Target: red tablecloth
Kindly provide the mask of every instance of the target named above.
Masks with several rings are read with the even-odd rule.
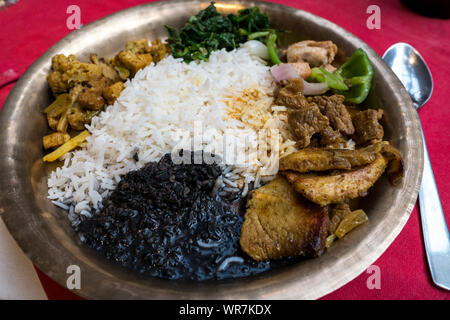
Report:
[[[367,43],[381,55],[392,44],[398,42],[407,42],[414,46],[426,60],[434,77],[434,90],[432,98],[420,112],[430,155],[444,209],[448,222],[450,217],[450,175],[448,171],[450,148],[450,108],[448,104],[450,100],[450,91],[448,87],[450,72],[448,57],[450,57],[450,21],[423,17],[412,12],[402,5],[400,0],[379,0],[361,1],[339,0],[332,1],[302,0],[275,0],[275,2],[302,9],[323,17],[337,24],[351,32]],[[81,23],[86,24],[117,11],[149,1],[141,0],[122,1],[118,0],[103,1],[99,0],[64,0],[52,1],[48,0],[34,1],[21,0],[16,4],[0,11],[0,106],[2,106],[15,81],[27,68],[34,61],[52,45],[71,32],[66,26],[67,15],[66,10],[69,5],[76,4],[81,8]],[[381,289],[367,289],[367,279],[371,275],[365,272],[346,285],[322,299],[450,299],[450,293],[433,286],[429,273],[421,233],[420,218],[416,207],[402,232],[389,248],[375,263],[381,270]],[[74,299],[78,297],[57,284],[38,270],[42,284],[50,299]],[[369,30],[365,24],[369,15],[365,12],[369,5],[378,5],[381,10],[381,30]]]

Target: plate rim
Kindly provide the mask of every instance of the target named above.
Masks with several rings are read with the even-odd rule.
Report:
[[[420,132],[420,120],[409,96],[401,83],[395,75],[384,63],[376,52],[362,40],[343,28],[326,19],[300,9],[279,4],[260,1],[217,1],[217,3],[234,3],[247,6],[258,5],[262,7],[269,7],[275,10],[294,10],[299,14],[334,28],[335,32],[344,36],[354,43],[360,44],[363,49],[367,52],[372,61],[381,64],[383,70],[388,72],[383,77],[388,77],[395,87],[399,87],[399,93],[407,103],[409,109],[412,122],[412,134],[421,147],[415,146],[419,150],[415,168],[417,172],[414,177],[409,198],[405,205],[405,210],[393,231],[382,242],[377,244],[377,248],[371,253],[364,257],[364,263],[354,268],[351,273],[346,274],[326,288],[315,291],[310,295],[306,294],[301,297],[305,299],[314,299],[319,298],[339,288],[354,279],[383,254],[392,243],[401,231],[410,217],[416,201],[422,176],[423,162],[423,142]],[[33,77],[37,76],[35,72],[44,62],[48,63],[50,57],[64,47],[65,43],[77,38],[80,33],[85,33],[108,21],[131,12],[142,10],[151,10],[157,7],[178,4],[189,5],[210,3],[206,1],[191,0],[187,1],[179,0],[167,0],[143,4],[118,11],[92,22],[73,32],[61,39],[42,54],[24,73],[12,89],[7,98],[0,113],[0,151],[7,147],[5,137],[7,137],[4,129],[8,123],[9,117],[7,116],[20,101],[25,86]],[[32,236],[23,235],[18,226],[13,220],[15,213],[8,209],[14,205],[20,208],[20,197],[13,192],[6,192],[0,195],[0,214],[13,237],[25,253],[39,269],[63,286],[66,282],[61,279],[55,279],[52,270],[48,268],[49,263],[44,261],[33,253]],[[8,152],[0,154],[0,170],[7,173],[0,180],[4,181],[8,177]],[[296,299],[296,295],[280,293],[267,297],[271,299]],[[248,295],[237,292],[235,297],[215,295],[212,299],[235,298],[246,298]],[[82,289],[73,292],[86,298],[94,298]],[[288,291],[295,288],[295,284],[285,287]]]

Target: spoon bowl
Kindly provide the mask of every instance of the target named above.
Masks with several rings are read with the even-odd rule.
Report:
[[[412,99],[416,108],[419,108],[427,102],[431,96],[433,91],[433,82],[430,70],[417,50],[407,43],[397,43],[389,48],[383,56],[383,60],[385,61],[398,77],[406,88]]]

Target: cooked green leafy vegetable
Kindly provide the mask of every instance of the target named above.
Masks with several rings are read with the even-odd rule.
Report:
[[[172,55],[176,58],[183,58],[185,62],[190,62],[196,60],[202,60],[207,61],[210,55],[213,51],[225,48],[227,51],[231,51],[243,43],[249,40],[258,40],[262,42],[266,39],[268,40],[271,34],[275,34],[276,30],[271,29],[268,15],[261,12],[258,7],[251,7],[239,11],[237,16],[232,14],[225,16],[220,14],[215,7],[213,1],[207,8],[201,11],[196,16],[191,16],[180,32],[169,26],[165,26],[168,33],[168,42],[172,51]]]

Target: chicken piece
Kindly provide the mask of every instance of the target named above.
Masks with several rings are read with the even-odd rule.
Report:
[[[118,62],[124,67],[130,71],[132,78],[137,72],[137,71],[149,65],[152,61],[153,60],[151,54],[148,53],[144,54],[140,54],[136,53],[136,54],[130,51],[121,51],[116,57]]]
[[[356,150],[336,149],[310,148],[306,148],[288,155],[280,159],[279,170],[283,171],[287,170],[294,171],[301,173],[306,173],[312,171],[343,170],[350,170],[350,169],[371,163],[376,159],[380,148],[372,146]]]
[[[342,202],[347,199],[352,199],[365,196],[368,190],[379,178],[385,170],[387,165],[387,160],[381,154],[377,154],[376,159],[371,163],[362,167],[357,168],[350,171],[335,173],[330,175],[308,174],[302,174],[292,171],[283,171],[282,174],[286,177],[288,181],[294,185],[295,190],[301,194],[306,198],[322,206],[332,203],[337,203]]]
[[[358,112],[353,118],[353,122],[355,129],[354,139],[357,144],[361,144],[372,143],[381,141],[384,135],[384,130],[382,126],[379,122],[383,115],[383,110],[368,109],[363,111]]]
[[[308,97],[308,102],[313,102],[317,103],[322,114],[323,114],[329,119],[331,127],[345,135],[352,135],[355,130],[351,117],[344,103],[345,97],[341,95],[333,95],[331,96],[320,96]]]
[[[108,105],[112,105],[117,99],[124,88],[124,83],[119,81],[108,87],[103,89],[103,96],[106,101]]]
[[[297,147],[302,148],[306,147],[310,144],[311,138],[314,134],[320,132],[329,126],[329,119],[322,115],[316,103],[312,103],[294,110],[289,110],[288,115],[288,122],[290,126],[293,133],[297,140]]]
[[[170,46],[167,44],[163,43],[160,39],[156,39],[151,42],[150,52],[152,56],[154,62],[156,63],[160,61],[165,58],[166,55],[170,54]]]
[[[297,73],[304,79],[308,79],[310,77],[311,73],[311,69],[308,63],[306,62],[292,62],[294,63],[290,63],[290,64]]]
[[[308,202],[297,195],[291,186],[282,177],[278,177],[268,184],[252,192],[251,197],[247,204],[247,210],[245,214],[245,220],[241,228],[240,243],[242,250],[255,260],[260,261],[271,259],[279,259],[291,256],[302,256],[306,255],[315,257],[321,255],[325,248],[325,241],[329,226],[328,208],[318,206]]]
[[[328,65],[332,63],[337,52],[337,46],[333,42],[329,41],[318,41],[320,42],[308,40],[304,41],[298,42],[289,46],[287,50],[287,59],[289,63],[296,62],[305,62],[309,63],[310,67],[322,67]]]
[[[43,145],[44,149],[47,149],[57,147],[63,144],[69,140],[71,136],[66,133],[56,132],[49,135],[43,137]]]

